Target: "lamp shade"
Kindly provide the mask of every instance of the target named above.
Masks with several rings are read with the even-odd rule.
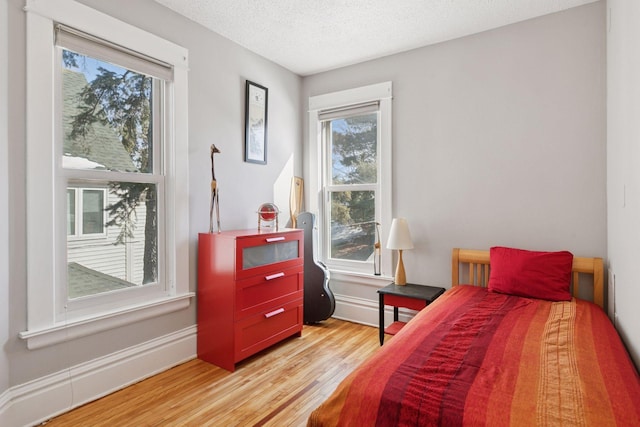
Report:
[[[388,240],[386,248],[396,250],[413,249],[413,245],[409,229],[408,224],[405,218],[394,218],[392,223]]]

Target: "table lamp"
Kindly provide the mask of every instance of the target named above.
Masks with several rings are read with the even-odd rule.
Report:
[[[406,276],[402,256],[402,251],[406,249],[413,249],[413,244],[411,238],[407,221],[403,218],[394,218],[391,227],[387,244],[387,248],[390,249],[399,251],[397,267],[396,268],[394,283],[397,285],[406,285]]]

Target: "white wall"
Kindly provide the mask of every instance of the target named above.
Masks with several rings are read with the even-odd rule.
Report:
[[[609,264],[611,273],[615,275],[615,304],[617,328],[624,339],[636,365],[640,367],[640,311],[638,307],[640,300],[640,204],[640,25],[640,2],[623,0],[608,0],[609,22],[607,41],[608,126],[607,130],[608,236]]]
[[[8,262],[9,250],[9,219],[8,174],[8,135],[7,131],[8,87],[8,56],[7,51],[8,47],[7,2],[1,0],[0,5],[0,349],[8,339],[8,328],[9,294],[9,266]],[[5,352],[0,351],[0,402],[3,392],[9,388],[9,362]]]
[[[223,229],[257,227],[256,209],[262,202],[287,199],[292,174],[301,174],[302,107],[300,102],[301,78],[279,66],[180,16],[151,0],[127,1],[81,0],[87,5],[189,49],[189,141],[177,142],[189,152],[190,247],[190,291],[196,291],[197,233],[208,231],[210,172],[209,147],[214,142],[222,152],[216,159],[216,175],[219,185]],[[26,329],[26,298],[25,149],[25,27],[24,0],[0,0],[1,69],[0,140],[0,271],[0,425],[12,425],[10,420],[23,420],[22,400],[16,397],[33,389],[33,381],[54,381],[70,406],[78,403],[80,383],[74,383],[76,396],[71,393],[61,373],[72,367],[80,367],[68,373],[91,371],[93,361],[105,362],[105,356],[126,354],[142,343],[150,343],[148,348],[166,346],[166,341],[185,341],[183,334],[195,331],[196,317],[195,302],[187,309],[38,350],[29,350],[17,334]],[[247,164],[243,161],[245,82],[247,78],[269,88],[268,165]],[[3,422],[3,394],[9,388],[16,404],[7,411],[9,424]],[[125,373],[122,377],[107,379],[123,385],[136,378],[138,372]],[[100,388],[100,383],[95,381],[86,387]],[[5,238],[7,221],[9,226],[9,239]],[[10,86],[3,85],[7,73]],[[190,355],[196,354],[195,340]],[[281,206],[282,210],[288,212],[288,206]]]
[[[570,250],[576,255],[606,257],[606,126],[605,3],[599,2],[467,37],[308,77],[303,82],[304,100],[311,96],[386,81],[393,81],[393,215],[407,217],[415,247],[403,255],[408,282],[450,287],[450,259],[452,247],[487,248],[493,245],[507,245],[536,250]],[[350,286],[333,280],[332,286],[337,294],[359,297],[370,313],[377,309],[375,287]]]

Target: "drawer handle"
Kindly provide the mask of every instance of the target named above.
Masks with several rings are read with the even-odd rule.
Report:
[[[267,281],[279,278],[285,276],[285,274],[284,272],[281,272],[274,274],[266,276],[265,275],[265,280],[267,280]]]
[[[285,240],[285,237],[283,236],[278,237],[266,238],[266,242],[269,243]]]
[[[284,312],[285,310],[284,308],[280,308],[278,309],[273,311],[265,314],[265,318],[269,318]]]

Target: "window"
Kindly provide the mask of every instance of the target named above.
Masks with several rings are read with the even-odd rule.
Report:
[[[330,269],[374,274],[374,264],[379,263],[376,259],[375,245],[386,233],[382,224],[390,224],[391,130],[391,82],[310,98],[310,137],[318,155],[316,161],[317,183],[312,179],[311,187],[316,186],[322,197],[317,206],[321,228],[321,251],[323,259]],[[389,261],[385,260],[382,267],[384,273],[389,273]]]
[[[378,106],[376,102],[374,112],[347,116],[343,110],[338,118],[329,118],[322,121],[322,143],[325,148],[325,166],[324,200],[329,200],[325,210],[329,233],[328,246],[328,259],[337,260],[368,261],[374,257],[375,231],[377,219],[375,202],[379,197],[377,144],[378,146]]]
[[[160,285],[163,263],[158,263],[158,254],[164,251],[158,244],[164,227],[157,213],[164,210],[159,192],[164,182],[164,176],[159,159],[163,150],[163,103],[165,88],[173,75],[169,66],[127,51],[74,29],[58,24],[56,30],[59,98],[56,118],[60,123],[62,141],[57,141],[62,158],[59,180],[66,183],[68,195],[80,196],[72,203],[68,203],[67,222],[74,225],[73,234],[68,229],[66,286],[59,294],[66,294],[65,306],[77,298],[118,291],[128,288],[153,284]],[[103,241],[87,240],[92,235],[104,235]],[[70,186],[93,185],[97,189],[77,189]],[[86,238],[79,242],[78,235]],[[105,205],[105,193],[109,194]]]
[[[187,159],[184,147],[177,146],[187,142],[187,50],[71,0],[27,0],[27,118],[28,330],[20,333],[32,349],[187,307],[193,294],[188,291],[188,264]]]
[[[88,238],[105,237],[105,209],[106,191],[102,189],[76,188],[67,188],[67,235],[70,240],[74,238]]]

